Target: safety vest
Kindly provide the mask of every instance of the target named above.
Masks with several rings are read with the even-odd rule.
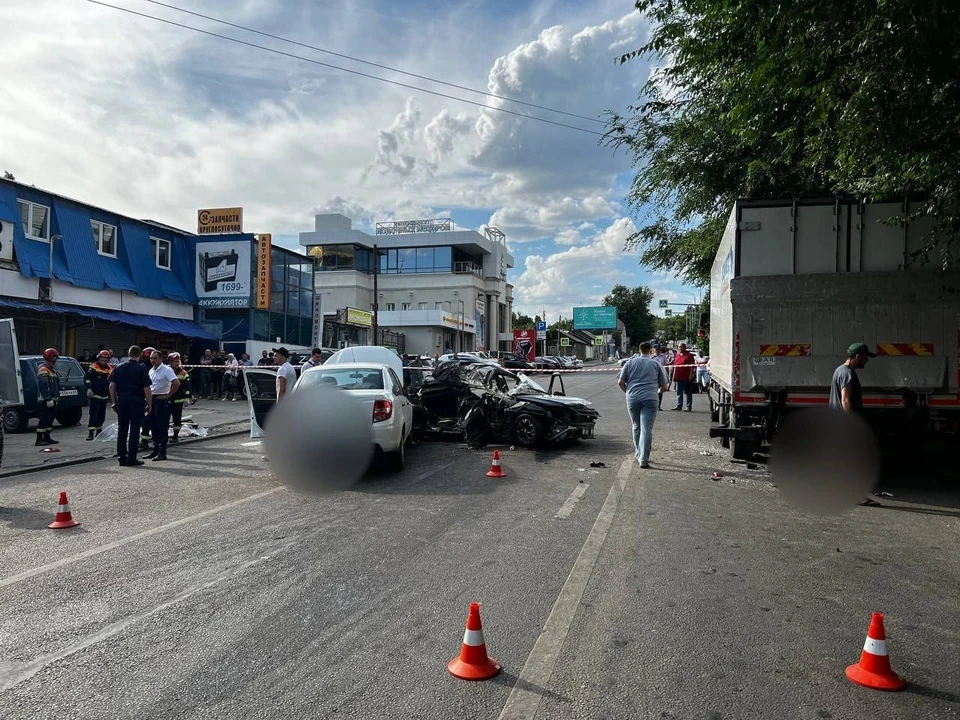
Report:
[[[175,377],[179,380],[180,385],[172,397],[172,402],[176,404],[184,404],[191,398],[191,379],[189,374],[181,367],[179,371],[175,371]]]
[[[94,363],[86,370],[84,381],[88,390],[92,390],[94,399],[105,400],[109,398],[109,385],[112,369],[109,365],[106,367],[101,367],[99,363]]]
[[[59,377],[55,370],[44,363],[38,369],[37,373],[38,395],[38,401],[58,400],[60,396],[60,388]]]

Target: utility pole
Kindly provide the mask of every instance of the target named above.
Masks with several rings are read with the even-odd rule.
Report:
[[[378,345],[378,336],[379,324],[378,320],[379,302],[378,285],[379,263],[378,246],[374,243],[373,250],[374,257],[373,260],[373,317],[372,325],[373,339],[371,345]]]

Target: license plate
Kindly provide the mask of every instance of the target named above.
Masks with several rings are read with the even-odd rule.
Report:
[[[61,396],[77,396],[79,392],[75,389],[67,389],[65,390],[61,390],[60,395]]]

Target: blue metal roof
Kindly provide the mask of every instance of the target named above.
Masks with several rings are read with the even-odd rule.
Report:
[[[12,215],[14,223],[14,245],[16,256],[21,268],[21,274],[27,277],[38,277],[45,278],[49,276],[49,247],[47,243],[27,239],[21,224],[16,192],[12,186],[0,183],[0,202],[4,207],[4,215]]]
[[[218,336],[213,335],[193,321],[171,318],[163,318],[155,316],[69,305],[47,305],[14,300],[0,297],[0,307],[64,314],[70,313],[111,322],[121,323],[137,327],[143,327],[160,332],[204,339],[219,340]]]
[[[104,276],[101,268],[100,257],[96,249],[89,214],[80,208],[55,200],[53,206],[60,235],[65,239],[62,243],[56,243],[55,254],[62,248],[66,261],[73,279],[72,285],[98,290],[105,288]],[[82,242],[82,238],[89,238],[89,243]]]

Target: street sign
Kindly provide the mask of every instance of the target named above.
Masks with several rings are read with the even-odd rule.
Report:
[[[667,308],[668,306],[668,300],[664,299],[660,299],[662,300],[659,300],[659,308]]]
[[[616,330],[617,324],[617,308],[612,306],[605,306],[601,307],[578,307],[574,308],[573,312],[574,330]]]
[[[547,323],[544,321],[540,321],[536,323],[536,330],[539,332],[546,331],[547,329]]]
[[[595,337],[594,339],[594,343],[592,343],[596,346],[603,346],[605,340],[601,337]]]
[[[667,309],[664,314],[666,318],[667,317],[671,317],[673,313],[673,311],[669,309]]]
[[[563,347],[570,347],[571,343],[570,338],[565,337],[561,337],[560,342],[560,346]]]

